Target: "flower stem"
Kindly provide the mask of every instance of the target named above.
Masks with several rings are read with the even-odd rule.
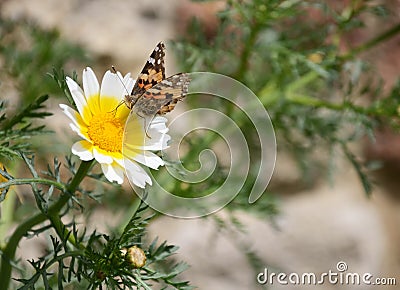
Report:
[[[27,233],[33,227],[49,219],[50,219],[58,234],[62,233],[63,231],[59,232],[61,225],[61,221],[59,216],[59,212],[67,203],[93,164],[93,160],[91,161],[83,161],[80,165],[79,169],[66,189],[66,193],[62,194],[59,200],[49,208],[47,215],[41,212],[28,219],[17,227],[3,251],[1,259],[0,277],[1,285],[0,284],[2,290],[8,289],[10,281],[12,268],[11,266],[11,262],[14,258],[17,246],[18,246],[19,242]]]
[[[93,161],[84,161],[79,168],[74,178],[71,182],[67,187],[68,194],[65,194],[58,200],[63,202],[60,202],[58,207],[51,207],[48,212],[47,216],[50,220],[55,230],[62,241],[65,241],[67,238],[77,249],[82,249],[82,245],[78,244],[73,235],[69,235],[69,232],[61,220],[59,213],[63,206],[67,203],[70,198],[72,193],[76,191],[80,183],[86,175],[92,165]]]

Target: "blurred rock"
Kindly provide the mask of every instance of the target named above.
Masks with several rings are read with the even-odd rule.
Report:
[[[5,17],[14,19],[27,18],[38,23],[45,28],[56,28],[60,31],[62,36],[71,41],[80,44],[96,57],[105,56],[113,56],[114,63],[106,64],[108,67],[113,64],[120,70],[130,71],[134,74],[139,72],[152,50],[159,41],[167,41],[175,36],[174,26],[175,10],[178,0],[164,1],[159,0],[151,1],[140,0],[136,1],[125,1],[121,0],[113,1],[100,0],[86,1],[78,1],[40,0],[36,1],[20,0],[4,2],[1,13]],[[168,66],[174,64],[167,61]]]
[[[193,20],[198,21],[207,39],[213,38],[216,34],[219,24],[219,20],[216,14],[220,11],[224,9],[226,5],[226,1],[220,1],[200,2],[198,3],[187,0],[183,0],[177,7],[177,11],[176,24],[178,35],[184,35],[189,38],[192,36],[187,34],[188,28]]]

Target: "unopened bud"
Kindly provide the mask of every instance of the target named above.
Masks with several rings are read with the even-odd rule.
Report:
[[[133,246],[128,249],[125,256],[126,260],[134,267],[136,268],[140,268],[144,266],[146,262],[146,258],[145,254],[143,250],[136,246]]]

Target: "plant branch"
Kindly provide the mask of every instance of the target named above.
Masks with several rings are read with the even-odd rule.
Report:
[[[58,204],[58,206],[52,207],[49,210],[47,215],[61,240],[63,241],[67,239],[78,249],[82,249],[82,245],[78,244],[73,236],[71,236],[68,230],[61,220],[59,212],[63,206],[67,203],[71,196],[76,190],[83,179],[87,174],[93,163],[93,159],[92,161],[83,161],[80,166],[76,174],[71,182],[67,187],[68,194],[64,194],[60,199],[64,202]]]
[[[58,262],[59,263],[65,259],[66,258],[70,257],[74,257],[82,255],[82,252],[80,251],[70,251],[70,252],[59,255],[55,257],[43,266],[43,268],[42,268],[35,273],[31,282],[32,286],[41,276],[48,274],[47,271],[52,265]]]
[[[15,185],[32,184],[30,185],[37,184],[42,184],[46,185],[53,186],[63,192],[67,192],[67,187],[63,184],[62,183],[47,179],[39,178],[23,178],[19,179],[13,179],[9,180],[6,182],[2,182],[0,185],[0,189],[6,188]]]
[[[58,201],[49,208],[47,215],[41,212],[28,219],[17,227],[17,228],[12,235],[4,250],[1,258],[0,279],[3,289],[7,290],[10,282],[12,268],[11,265],[11,260],[13,260],[15,255],[16,249],[20,241],[27,233],[31,228],[43,222],[49,217],[58,234],[64,236],[66,230],[63,231],[59,229],[61,221],[59,216],[59,212],[67,203],[93,164],[93,160],[91,161],[83,161],[80,166],[76,174],[69,185],[65,188],[67,193],[62,194]],[[60,233],[57,231],[60,230]]]
[[[261,28],[262,27],[258,24],[260,23],[255,23],[251,28],[249,37],[248,38],[246,42],[245,40],[245,45],[241,55],[238,68],[235,74],[235,78],[243,82],[243,79],[245,72],[246,74],[248,62],[254,45],[257,39],[258,34]]]
[[[344,101],[341,103],[334,103],[316,98],[304,95],[298,94],[291,94],[288,96],[288,100],[293,103],[299,105],[304,105],[310,107],[320,108],[324,108],[329,109],[335,111],[341,111],[350,110],[357,113],[364,115],[380,117],[392,117],[385,112],[385,111],[378,108],[368,107],[363,107],[355,105],[348,101]]]
[[[353,49],[348,53],[341,57],[344,61],[354,58],[354,56],[363,52],[391,38],[396,35],[400,32],[400,23],[399,23],[376,37],[365,43]]]
[[[47,112],[35,112],[38,110],[44,108],[43,104],[48,98],[47,94],[43,96],[39,97],[35,102],[30,104],[24,108],[21,112],[12,117],[5,125],[4,124],[2,130],[8,130],[12,128],[15,125],[23,122],[24,118],[30,117],[43,118],[49,116],[53,115],[52,114]]]

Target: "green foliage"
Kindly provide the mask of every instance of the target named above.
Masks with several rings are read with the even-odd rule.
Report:
[[[79,250],[71,250],[67,245],[67,240],[61,241],[51,236],[53,250],[50,254],[35,260],[29,261],[36,273],[29,279],[16,279],[24,285],[18,289],[32,289],[36,287],[41,279],[41,287],[51,290],[52,278],[56,277],[58,288],[62,289],[66,283],[80,282],[84,284],[89,289],[96,289],[104,287],[108,289],[135,289],[139,288],[150,289],[157,283],[163,286],[170,285],[177,289],[192,289],[187,281],[179,281],[174,278],[188,267],[183,263],[176,264],[163,271],[157,271],[158,264],[164,261],[176,252],[179,247],[168,245],[164,242],[157,246],[157,238],[152,242],[145,251],[147,259],[146,266],[139,268],[133,267],[125,257],[123,249],[135,245],[144,248],[141,238],[144,234],[151,217],[143,218],[142,216],[148,207],[142,202],[120,236],[111,237],[104,234],[100,234],[95,231],[87,236],[85,228],[79,233],[74,223],[67,229],[66,239],[73,240]],[[57,267],[57,276],[53,273]]]
[[[10,117],[6,114],[6,109],[4,100],[0,102],[0,145],[0,161],[4,162],[7,159],[18,157],[22,151],[28,154],[31,137],[42,134],[49,133],[49,131],[44,130],[44,126],[34,126],[32,121],[36,119],[42,119],[53,114],[43,111],[45,102],[48,98],[48,96],[41,96],[32,103],[26,106],[21,111],[17,112],[14,116]]]
[[[48,74],[51,76],[61,89],[68,100],[71,106],[72,106],[76,109],[75,110],[77,109],[67,85],[66,80],[66,75],[63,69],[59,70],[55,68],[53,68],[53,72],[52,74]],[[74,70],[72,78],[75,81],[77,81],[78,76],[76,72]]]
[[[257,96],[267,110],[274,126],[279,152],[289,153],[296,162],[302,175],[302,185],[297,180],[294,188],[308,188],[316,183],[325,170],[327,177],[331,178],[339,156],[345,158],[357,173],[366,194],[370,195],[373,189],[368,167],[357,154],[352,151],[353,145],[366,137],[374,139],[374,128],[388,124],[397,130],[399,126],[399,83],[386,96],[382,89],[383,82],[372,66],[361,58],[360,54],[392,38],[400,32],[400,25],[397,24],[365,42],[354,47],[349,43],[347,51],[343,53],[343,47],[349,34],[365,27],[364,21],[373,17],[382,17],[381,21],[391,13],[386,8],[371,1],[352,1],[344,3],[341,8],[328,1],[289,1],[259,0],[251,1],[229,0],[224,9],[217,14],[218,24],[212,32],[204,29],[202,21],[194,18],[185,35],[173,43],[178,63],[183,71],[194,72],[201,71],[214,72],[229,76],[247,85]],[[251,155],[251,162],[257,162],[259,149],[257,134],[249,120],[238,113],[239,109],[216,98],[189,97],[185,100],[192,108],[211,107],[231,117],[245,134]],[[257,172],[251,172],[240,194],[226,207],[233,212],[238,209],[254,213],[261,217],[271,217],[278,212],[273,194],[285,190],[282,186],[271,187],[255,204],[249,205],[247,199]],[[197,161],[198,155],[194,153],[204,148],[210,148],[219,140],[212,137],[192,134],[185,144],[192,148],[180,159],[184,167]],[[246,256],[255,273],[268,263],[261,260],[248,244],[236,245]],[[233,229],[243,231],[240,221],[229,221],[221,219],[216,224],[219,229],[236,241]],[[184,197],[196,192],[196,186],[189,185],[183,188],[175,186],[173,192]],[[209,188],[216,188],[224,182],[224,176],[207,180]],[[220,173],[227,169],[217,165],[216,171]]]
[[[302,1],[281,1],[265,0],[247,1],[233,0],[227,2],[226,8],[217,14],[219,22],[212,36],[203,32],[201,21],[194,20],[186,36],[173,43],[179,62],[185,71],[210,71],[230,76],[247,85],[258,97],[270,114],[278,140],[279,150],[284,150],[289,153],[296,159],[306,183],[317,179],[307,177],[312,168],[326,168],[329,176],[335,162],[328,165],[322,164],[319,156],[315,155],[316,149],[327,156],[333,154],[326,160],[334,160],[339,151],[347,159],[357,172],[368,195],[372,189],[365,165],[350,150],[350,145],[365,136],[371,137],[376,126],[387,123],[398,127],[399,90],[396,85],[388,95],[382,95],[380,79],[358,55],[399,33],[400,26],[396,25],[367,42],[356,47],[350,47],[346,53],[342,52],[341,44],[346,42],[346,36],[350,32],[364,27],[365,16],[374,16],[385,17],[389,12],[385,7],[377,5],[370,1],[354,1],[339,9],[332,8],[328,2]],[[250,150],[257,152],[256,132],[251,130],[252,125],[244,117],[234,120],[246,134]],[[217,101],[207,100],[207,105],[216,108],[231,117],[234,110],[230,104],[224,105]],[[188,98],[187,102],[194,107],[204,107],[204,99]],[[203,144],[204,136],[197,138],[193,136],[190,144]],[[192,151],[183,160],[183,164],[193,162]],[[210,143],[204,146],[210,146],[216,139],[209,139]],[[244,205],[245,210],[251,210],[251,206]],[[358,104],[363,100],[363,105]]]

